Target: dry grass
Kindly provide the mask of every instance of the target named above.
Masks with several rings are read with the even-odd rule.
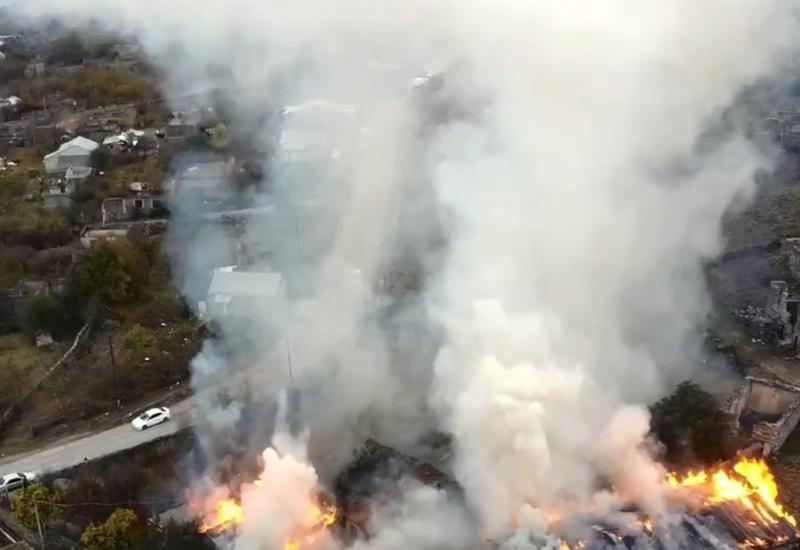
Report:
[[[47,350],[37,349],[28,336],[23,334],[11,334],[0,337],[0,383],[3,387],[2,397],[0,397],[0,401],[4,406],[29,390],[58,358],[63,351],[65,344],[56,345]]]

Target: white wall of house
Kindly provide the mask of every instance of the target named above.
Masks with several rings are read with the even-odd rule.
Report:
[[[128,229],[100,229],[96,230],[90,230],[80,237],[80,241],[85,248],[89,248],[100,241],[113,242],[118,240],[127,238],[128,233]]]
[[[46,173],[53,174],[64,173],[69,167],[86,167],[91,166],[91,152],[80,147],[74,146],[57,151],[47,156],[44,161]]]

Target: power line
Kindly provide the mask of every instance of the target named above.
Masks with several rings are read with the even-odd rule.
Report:
[[[181,500],[153,500],[149,501],[129,500],[117,502],[77,502],[65,503],[61,502],[37,499],[33,499],[32,503],[41,505],[45,504],[57,507],[64,508],[83,506],[112,506],[117,507],[125,505],[132,505],[136,504],[141,505],[168,504],[174,504],[184,502]]]

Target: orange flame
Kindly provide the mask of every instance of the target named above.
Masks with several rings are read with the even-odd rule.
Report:
[[[332,505],[312,505],[309,510],[307,516],[296,529],[291,538],[284,543],[283,550],[301,550],[313,548],[314,544],[317,540],[319,531],[330,527],[336,522],[338,512],[336,507]],[[235,499],[225,498],[217,501],[214,505],[212,511],[202,518],[198,529],[200,533],[221,533],[231,529],[243,523],[246,516],[243,508]],[[263,487],[261,480],[256,480],[255,487]]]
[[[316,541],[318,532],[331,526],[336,522],[337,516],[337,509],[333,506],[328,506],[322,507],[314,505],[309,510],[308,516],[302,525],[298,526],[298,530],[303,532],[284,543],[283,550],[300,550],[304,548],[311,548]]]
[[[202,519],[198,529],[200,533],[215,532],[227,530],[233,526],[243,523],[245,516],[244,511],[240,505],[234,499],[226,498],[218,501],[213,510]]]
[[[673,488],[697,488],[707,491],[709,503],[735,501],[751,511],[768,524],[777,524],[781,519],[796,527],[796,519],[777,502],[778,490],[774,476],[763,459],[742,458],[731,469],[719,468],[710,472],[691,472],[680,478],[674,474],[668,474],[666,482]]]

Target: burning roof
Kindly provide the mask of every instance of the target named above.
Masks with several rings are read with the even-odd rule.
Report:
[[[550,534],[513,535],[511,540],[501,542],[487,541],[484,548],[551,548],[555,550],[598,549],[632,549],[673,550],[757,548],[761,549],[800,548],[800,539],[795,518],[779,503],[777,483],[766,462],[759,458],[743,458],[732,464],[725,464],[709,470],[667,475],[664,481],[664,491],[670,511],[652,519],[634,505],[613,510],[546,514]],[[446,492],[452,503],[464,504],[461,488],[450,476],[433,466],[369,439],[335,481],[333,495],[320,491],[309,507],[307,517],[296,528],[282,550],[315,550],[319,540],[334,537],[347,546],[358,540],[370,537],[370,517],[375,509],[401,496],[401,482],[410,479]],[[226,493],[207,510],[201,529],[210,533],[224,532],[246,521],[245,511],[241,503]],[[260,477],[253,484],[260,489],[264,481]]]

